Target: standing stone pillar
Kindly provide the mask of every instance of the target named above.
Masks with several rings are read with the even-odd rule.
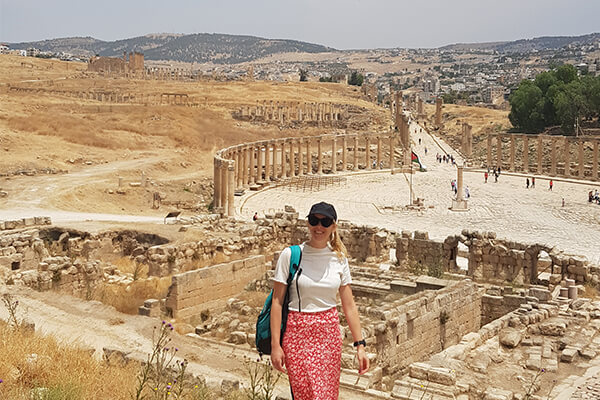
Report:
[[[462,128],[462,150],[464,155],[468,158],[471,156],[472,152],[472,131],[471,133],[472,126],[467,123],[463,123]]]
[[[294,143],[294,140],[290,140],[289,143],[289,176],[293,177],[296,176],[295,165]]]
[[[227,215],[231,217],[235,216],[235,205],[234,201],[235,189],[235,161],[229,161],[227,169],[228,173],[228,188],[227,192],[228,194],[227,205],[228,203]]]
[[[537,174],[542,174],[543,172],[543,136],[538,134],[537,158]]]
[[[312,154],[311,150],[312,144],[312,140],[307,138],[306,143],[306,156],[307,170],[307,174],[311,174],[313,173],[312,168]]]
[[[556,176],[556,163],[557,165],[556,155],[557,139],[553,138],[552,137],[551,147],[552,145],[551,152],[551,169],[550,173],[552,176]]]
[[[265,143],[265,181],[268,182],[271,180],[271,143],[270,141]]]
[[[358,146],[359,140],[358,135],[355,135],[354,138],[354,144],[353,151],[354,155],[353,160],[353,171],[358,171],[358,162],[359,164],[358,157]]]
[[[378,136],[377,139],[377,168],[381,168],[382,162],[382,140],[380,136]]]
[[[252,145],[250,149],[249,156],[249,176],[250,180],[249,184],[252,185],[250,186],[255,185],[256,181],[257,181],[256,176],[257,173],[255,167],[257,163],[256,162],[256,149],[255,145]]]
[[[366,142],[365,147],[365,156],[366,168],[367,170],[371,170],[370,153],[370,145],[369,136],[366,136],[365,139]]]
[[[566,136],[564,139],[564,165],[565,163],[564,171],[564,175],[568,177],[569,176],[571,175],[570,168],[570,144],[569,140]]]
[[[285,140],[281,140],[281,168],[282,168],[281,172],[281,176],[282,178],[289,177],[288,165],[287,158]]]
[[[317,140],[318,154],[317,174],[322,174],[322,140],[320,136]]]
[[[221,189],[220,191],[221,197],[221,201],[220,206],[222,215],[226,215],[228,210],[228,203],[227,205],[228,197],[228,190],[229,186],[228,181],[228,163],[223,160],[220,164],[221,181],[220,184]]]
[[[497,135],[497,167],[503,168],[502,167],[502,137],[499,133],[499,135]]]
[[[442,107],[443,101],[441,97],[437,97],[439,98],[436,98],[436,104],[435,121],[435,125],[441,128],[442,124]]]
[[[342,139],[342,147],[343,145],[342,154],[342,164],[343,162],[342,171],[344,171],[344,173],[347,169],[347,138],[345,134]]]
[[[585,178],[584,177],[585,168],[584,157],[584,141],[581,137],[578,142],[578,148],[579,158],[578,162],[579,166],[578,171],[579,169],[578,177],[581,179]]]
[[[257,182],[262,182],[263,180],[264,161],[265,153],[263,152],[263,148],[264,144],[260,143],[257,147],[258,154],[257,155]]]
[[[221,180],[220,165],[220,161],[216,156],[214,159],[213,188],[213,209],[216,210],[221,206]]]
[[[243,186],[242,173],[243,175],[242,164],[242,151],[240,147],[238,147],[235,154],[236,168],[236,187],[238,188],[242,188]]]
[[[337,173],[337,153],[336,142],[336,138],[335,135],[332,139],[332,152],[331,163],[332,165],[331,170],[333,174]]]
[[[523,140],[523,172],[528,174],[529,170],[529,138],[526,134],[522,136]]]
[[[464,164],[457,164],[457,195],[456,199],[453,199],[452,206],[451,210],[456,211],[468,211],[468,205],[467,200],[464,199],[463,175]]]
[[[492,144],[493,136],[490,134],[488,134],[487,139],[487,165],[489,168],[492,164]]]
[[[593,153],[592,174],[592,179],[594,180],[598,180],[598,149],[599,145],[598,140],[594,140],[593,145]]]
[[[302,139],[298,139],[298,175],[303,177],[304,173],[303,156],[303,149],[302,147],[303,143]]]
[[[245,147],[242,150],[242,178],[243,186],[246,187],[248,186],[248,149],[249,148]]]
[[[394,174],[394,154],[395,150],[394,145],[394,136],[392,135],[390,135],[389,140],[390,140],[389,144],[390,152],[389,165],[391,172],[391,174]]]
[[[510,158],[509,169],[510,171],[514,171],[515,155],[515,136],[511,134],[510,137]]]

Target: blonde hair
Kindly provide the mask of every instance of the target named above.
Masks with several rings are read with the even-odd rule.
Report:
[[[345,246],[341,240],[340,237],[339,233],[337,231],[337,223],[336,225],[336,229],[333,231],[329,240],[332,249],[337,255],[340,260],[344,259],[342,258],[347,258],[348,254],[347,250]]]

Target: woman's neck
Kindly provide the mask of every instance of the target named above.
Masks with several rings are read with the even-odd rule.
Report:
[[[320,241],[316,241],[312,239],[310,239],[307,243],[309,246],[318,249],[322,249],[327,247],[327,241],[324,242]]]

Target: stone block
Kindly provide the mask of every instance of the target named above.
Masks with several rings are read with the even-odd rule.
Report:
[[[513,392],[505,390],[494,388],[487,388],[483,395],[483,400],[512,400],[513,398]]]
[[[564,336],[566,329],[566,324],[563,322],[546,322],[539,325],[540,333],[547,336]]]
[[[522,337],[521,332],[517,330],[513,329],[505,329],[500,332],[499,339],[500,343],[505,346],[509,348],[514,348],[518,346],[521,341]]]
[[[455,371],[447,368],[435,367],[430,367],[427,372],[427,377],[428,381],[448,386],[453,386],[456,382],[456,375]]]
[[[561,362],[570,363],[574,361],[578,353],[578,349],[571,347],[567,347],[562,351],[560,360]]]

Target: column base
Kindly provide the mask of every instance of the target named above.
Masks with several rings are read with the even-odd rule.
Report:
[[[467,200],[457,200],[453,199],[452,202],[452,206],[450,209],[453,211],[468,211],[468,204]]]

